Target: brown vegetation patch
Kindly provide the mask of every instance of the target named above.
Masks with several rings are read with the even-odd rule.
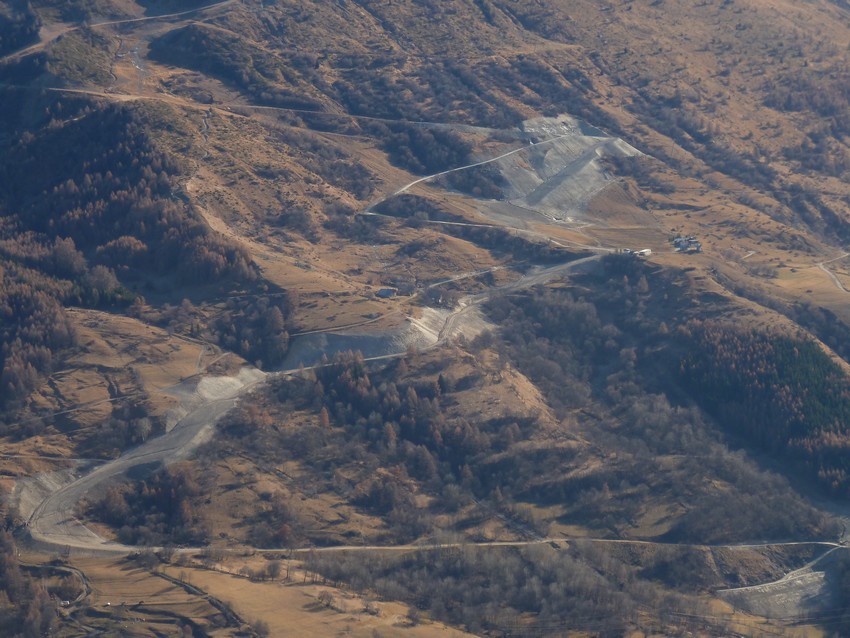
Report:
[[[294,574],[295,582],[254,582],[243,577],[204,570],[171,568],[167,572],[175,576],[182,575],[188,581],[224,601],[249,622],[261,621],[269,630],[270,635],[287,635],[309,637],[337,636],[340,632],[365,638],[372,636],[426,638],[462,638],[470,635],[434,621],[414,624],[408,618],[411,608],[407,605],[390,601],[376,601],[345,589],[300,582],[302,574]]]

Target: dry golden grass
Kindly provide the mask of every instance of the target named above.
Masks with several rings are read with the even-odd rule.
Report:
[[[243,458],[231,458],[216,463],[213,469],[218,487],[209,497],[210,501],[204,508],[205,518],[210,524],[216,544],[248,544],[248,532],[264,501],[272,497],[282,497],[301,526],[310,530],[310,537],[331,543],[346,544],[355,539],[374,539],[386,530],[382,519],[365,514],[332,492],[316,492],[315,488],[304,490],[311,485],[311,469],[300,462],[289,462],[274,468],[260,467]]]
[[[508,418],[539,418],[541,427],[553,428],[560,427],[551,410],[537,388],[528,378],[510,365],[502,365],[495,353],[485,350],[475,361],[465,357],[459,364],[449,367],[444,374],[460,380],[468,375],[486,375],[486,381],[467,390],[457,393],[458,400],[457,409],[458,413],[469,418],[473,416],[483,421]]]
[[[785,636],[789,638],[820,638],[827,635],[825,631],[815,626],[802,624],[796,626],[788,627],[767,619],[740,612],[724,601],[717,599],[711,599],[710,604],[711,613],[729,618],[729,631],[745,636],[755,636],[770,635]]]
[[[629,536],[637,538],[653,538],[662,536],[673,528],[680,517],[688,511],[678,503],[672,503],[660,501],[655,504],[647,504],[636,516],[635,526],[627,532]]]
[[[169,335],[166,330],[149,325],[129,317],[91,310],[71,309],[70,313],[74,321],[82,348],[80,354],[70,360],[71,364],[96,367],[119,366],[136,370],[146,384],[154,388],[163,388],[174,384],[189,376],[197,373],[197,363],[201,350],[201,343],[176,335]]]
[[[188,593],[182,588],[150,573],[123,558],[73,558],[69,564],[85,573],[91,588],[91,595],[80,604],[83,609],[90,608],[91,612],[83,616],[83,622],[88,625],[113,630],[120,626],[132,628],[134,636],[146,636],[179,635],[179,626],[190,620],[217,638],[223,638],[234,635],[233,629],[222,629],[220,623],[220,612],[202,596]],[[46,557],[31,556],[26,558],[32,562],[38,562]]]
[[[178,336],[129,317],[88,309],[75,308],[67,311],[77,333],[79,345],[75,353],[29,398],[27,408],[20,413],[21,425],[41,420],[45,413],[50,414],[57,427],[23,440],[0,440],[0,468],[6,475],[25,476],[35,472],[65,467],[63,460],[72,455],[74,437],[83,434],[111,416],[115,406],[125,400],[133,401],[145,398],[145,403],[152,416],[162,415],[176,403],[164,390],[200,372],[213,360],[211,348],[202,349],[202,343]]]
[[[460,638],[470,635],[436,622],[427,621],[413,626],[407,619],[409,607],[399,603],[370,601],[379,613],[372,614],[365,612],[366,600],[351,592],[321,585],[274,582],[252,582],[243,577],[195,569],[185,569],[189,582],[225,602],[249,622],[261,620],[268,624],[272,636],[292,636],[296,638],[328,637],[342,635],[369,638],[374,636],[424,638]],[[326,592],[333,598],[330,606],[319,600],[319,594]],[[170,567],[167,572],[175,576],[181,572]]]

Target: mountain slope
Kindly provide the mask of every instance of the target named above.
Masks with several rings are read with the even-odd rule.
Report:
[[[844,244],[848,234],[847,7],[827,1],[712,0],[692,5],[665,1],[509,0],[281,2],[88,0],[80,2],[0,2],[0,366],[4,473],[20,478],[56,471],[14,489],[38,528],[38,504],[20,496],[32,485],[54,485],[139,445],[126,461],[128,483],[94,482],[83,503],[60,503],[99,535],[141,544],[198,543],[263,547],[402,545],[400,561],[346,559],[337,566],[297,553],[287,565],[375,590],[475,632],[703,633],[759,633],[712,592],[771,580],[816,558],[796,545],[836,549],[847,486],[845,418],[850,329]],[[165,430],[199,425],[205,409],[224,413],[224,403],[195,389],[263,375],[244,367],[284,372],[248,396],[199,455],[164,454],[164,468],[135,463]],[[421,591],[453,577],[470,592],[466,615],[448,598],[425,604]],[[841,605],[827,595],[788,613],[828,621]],[[404,543],[428,542],[449,552],[433,570]],[[485,544],[453,563],[459,545],[503,540],[515,543],[498,561]],[[841,559],[818,579],[818,591],[839,591]],[[516,577],[516,586],[488,595],[479,583]],[[545,605],[546,587],[565,591],[558,614]],[[791,620],[772,622],[769,630],[796,636]],[[524,547],[554,538],[567,550]],[[738,557],[731,544],[758,541]],[[588,589],[565,587],[571,573]],[[596,593],[595,610],[578,603]]]

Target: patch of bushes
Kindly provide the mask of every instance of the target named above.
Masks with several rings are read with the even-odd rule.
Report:
[[[205,521],[198,516],[193,501],[202,494],[202,487],[191,464],[180,462],[156,471],[149,477],[137,483],[111,487],[103,497],[89,505],[90,513],[96,518],[118,529],[118,539],[125,544],[153,546],[169,544],[205,544],[209,539],[209,532]]]

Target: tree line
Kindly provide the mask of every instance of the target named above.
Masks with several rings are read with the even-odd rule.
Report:
[[[137,483],[110,487],[102,497],[86,505],[89,514],[114,527],[120,542],[133,545],[156,546],[171,544],[185,544],[200,545],[209,542],[209,530],[207,524],[195,509],[194,499],[202,493],[202,487],[191,466],[182,461],[156,471],[149,477]]]
[[[847,425],[850,420],[850,391],[847,374],[813,340],[768,332],[738,330],[722,323],[694,323],[685,327],[693,339],[694,348],[682,361],[680,369],[685,383],[697,401],[734,435],[756,446],[786,457],[804,467],[828,488],[838,494],[848,495],[850,487],[846,450],[849,444]]]

